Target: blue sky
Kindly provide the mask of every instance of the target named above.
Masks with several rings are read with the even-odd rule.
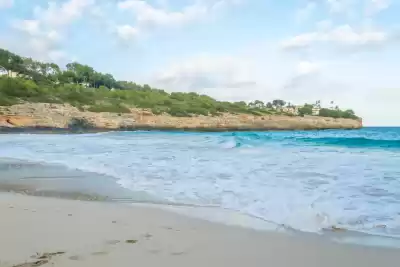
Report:
[[[260,0],[54,0],[0,0],[0,46],[25,56],[29,56],[40,60],[56,62],[62,66],[71,61],[89,64],[99,71],[112,73],[116,78],[144,83],[171,91],[194,91],[225,100],[250,100],[259,99],[265,101],[280,98],[298,104],[320,100],[328,107],[331,101],[343,108],[352,108],[363,117],[366,125],[400,125],[400,114],[396,105],[400,98],[400,77],[398,73],[400,65],[400,25],[397,18],[400,8],[400,0],[290,0],[284,1]]]

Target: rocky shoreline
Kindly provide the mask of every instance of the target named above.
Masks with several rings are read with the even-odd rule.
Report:
[[[200,131],[255,131],[278,130],[315,130],[338,129],[357,129],[362,128],[362,121],[350,119],[338,119],[314,116],[296,117],[273,115],[257,116],[245,114],[224,114],[215,117],[209,116],[181,117],[173,117],[169,115],[155,115],[149,110],[132,108],[130,113],[98,113],[78,110],[79,109],[68,104],[26,103],[5,107],[0,107],[0,132],[71,132],[83,130],[97,132],[101,131],[124,130],[157,130]],[[75,122],[84,122],[83,124]]]

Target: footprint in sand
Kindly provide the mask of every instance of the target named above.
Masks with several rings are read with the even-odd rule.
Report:
[[[83,261],[85,258],[83,256],[77,255],[72,255],[74,256],[70,256],[69,259],[75,261]]]
[[[170,255],[177,256],[185,254],[187,254],[187,252],[185,251],[174,251],[176,252],[171,252]]]
[[[15,267],[36,267],[41,266],[46,264],[55,256],[59,256],[65,254],[65,252],[56,252],[54,253],[45,253],[41,254],[37,253],[37,254],[31,257],[32,258],[37,259],[36,261],[32,262],[28,262],[12,266]]]
[[[38,261],[26,263],[15,265],[12,267],[35,267],[43,265],[48,263],[50,261],[48,260],[40,260]]]
[[[106,243],[108,245],[115,245],[120,243],[122,241],[118,240],[107,240]]]

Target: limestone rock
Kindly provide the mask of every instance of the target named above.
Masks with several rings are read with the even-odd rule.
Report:
[[[298,130],[325,129],[357,129],[362,127],[362,121],[350,119],[337,119],[313,116],[295,117],[273,115],[257,116],[242,114],[235,115],[226,113],[216,117],[208,116],[178,117],[173,117],[167,114],[159,115],[155,115],[148,110],[132,108],[130,113],[118,114],[120,113],[97,113],[80,110],[68,104],[27,103],[6,107],[0,107],[0,109],[3,115],[0,115],[0,128],[10,128],[14,127],[23,128],[30,127],[51,128],[68,129],[70,124],[73,119],[81,119],[86,121],[96,129],[108,129],[112,130],[123,129],[180,129],[203,130]]]

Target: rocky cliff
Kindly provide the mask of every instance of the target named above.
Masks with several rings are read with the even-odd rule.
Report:
[[[131,109],[131,113],[97,113],[82,111],[68,104],[26,103],[7,107],[0,107],[0,129],[4,130],[35,129],[62,129],[67,130],[71,128],[71,122],[75,120],[84,121],[94,130],[147,129],[155,129],[213,131],[240,130],[301,130],[324,129],[357,129],[362,127],[362,120],[338,119],[312,116],[300,117],[278,116],[274,115],[258,116],[243,114],[225,114],[215,117],[207,116],[185,117],[174,117],[167,115],[155,115],[148,110],[138,109]]]

